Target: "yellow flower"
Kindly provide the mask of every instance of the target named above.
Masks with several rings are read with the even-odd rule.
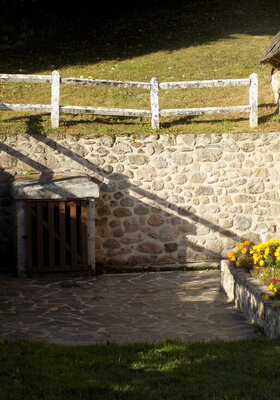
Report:
[[[275,256],[278,262],[279,260],[280,262],[280,245],[276,250],[274,256],[275,254]]]
[[[276,293],[277,292],[277,288],[271,283],[268,287],[269,290]]]
[[[248,250],[246,249],[248,248],[243,248],[241,251],[242,254],[246,254]]]
[[[259,264],[260,266],[264,266],[265,262],[264,264],[264,260],[260,260]]]
[[[270,250],[270,249],[268,246],[265,250],[264,255],[265,258],[267,258],[269,254]]]
[[[270,296],[267,294],[266,293],[263,297],[263,298],[265,301],[270,299]]]
[[[250,245],[250,241],[244,241],[244,242],[237,244],[237,249],[241,250],[243,247],[248,246]]]
[[[232,261],[236,261],[236,257],[234,256],[232,256],[230,260]]]
[[[279,243],[280,245],[280,240],[276,239],[272,239],[274,238],[270,239],[269,238],[268,243]]]

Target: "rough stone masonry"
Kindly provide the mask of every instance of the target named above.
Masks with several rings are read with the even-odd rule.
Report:
[[[108,266],[151,264],[183,264],[201,261],[218,261],[242,239],[258,241],[268,237],[279,237],[280,225],[280,200],[279,196],[280,176],[280,133],[243,133],[235,134],[136,135],[106,136],[91,135],[85,136],[59,135],[1,135],[0,148],[0,202],[1,206],[0,223],[1,260],[10,259],[13,237],[12,221],[13,215],[9,193],[11,182],[18,176],[38,172],[38,178],[41,182],[47,176],[77,176],[86,175],[99,185],[100,197],[96,202],[96,262]]]

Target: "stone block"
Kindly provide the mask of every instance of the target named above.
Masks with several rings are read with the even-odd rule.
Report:
[[[140,204],[141,205],[137,205],[134,210],[135,214],[141,215],[145,215],[149,213],[150,210],[149,209],[147,206]]]
[[[127,197],[123,198],[120,202],[120,205],[123,207],[133,207],[135,204],[135,200],[133,198],[129,197]]]
[[[158,254],[162,252],[163,250],[161,246],[158,243],[150,241],[146,241],[138,245],[137,249],[140,253],[141,252],[149,254]]]
[[[114,249],[120,248],[120,244],[118,240],[113,239],[109,239],[105,241],[103,245],[105,248]]]
[[[131,164],[140,165],[144,165],[148,162],[148,158],[146,156],[140,155],[136,154],[138,155],[130,155],[128,158],[128,159]]]
[[[112,151],[117,154],[124,154],[131,153],[132,151],[132,149],[128,144],[124,143],[117,143],[112,147]]]
[[[213,188],[210,186],[200,186],[195,189],[195,196],[206,196],[213,195],[214,193]]]
[[[160,215],[156,214],[152,214],[149,218],[148,220],[148,224],[152,226],[159,226],[163,225],[165,221],[164,222],[164,217]]]
[[[263,193],[265,189],[265,187],[263,181],[259,179],[255,178],[250,180],[249,180],[247,188],[249,193],[254,194]]]
[[[123,218],[128,217],[132,215],[132,212],[127,208],[119,207],[121,208],[118,208],[113,211],[113,215],[119,218]]]
[[[221,149],[216,149],[200,148],[202,149],[197,149],[197,153],[196,151],[197,156],[197,160],[203,162],[215,162],[219,161],[222,156],[223,153]]]
[[[251,227],[252,222],[251,218],[243,216],[236,216],[234,219],[234,228],[241,231],[245,231]]]
[[[155,168],[151,166],[146,166],[141,168],[136,171],[135,175],[138,180],[146,181],[150,181],[154,179],[157,175]]]
[[[165,251],[169,253],[177,251],[178,247],[178,244],[176,243],[165,243],[164,245]]]

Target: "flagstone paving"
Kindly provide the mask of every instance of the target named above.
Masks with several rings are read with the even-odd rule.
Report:
[[[260,337],[252,325],[248,323],[232,304],[228,304],[220,285],[220,270],[202,271],[180,271],[101,275],[94,277],[25,279],[0,277],[0,337],[43,340],[61,344],[90,344],[108,342],[125,343],[139,341],[157,342],[167,339],[175,339],[184,341],[220,339],[227,340],[236,340],[249,337],[254,338]]]

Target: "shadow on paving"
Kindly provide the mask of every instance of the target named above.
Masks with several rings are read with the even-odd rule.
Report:
[[[118,274],[110,275],[102,275],[95,278],[49,279],[0,279],[0,336],[10,338],[38,339],[63,344],[87,344],[113,342],[121,344],[140,341],[157,342],[167,339],[174,339],[182,341],[196,341],[217,339],[237,340],[249,337],[254,338],[262,337],[255,330],[231,304],[227,304],[220,285],[220,271],[201,271]]]

